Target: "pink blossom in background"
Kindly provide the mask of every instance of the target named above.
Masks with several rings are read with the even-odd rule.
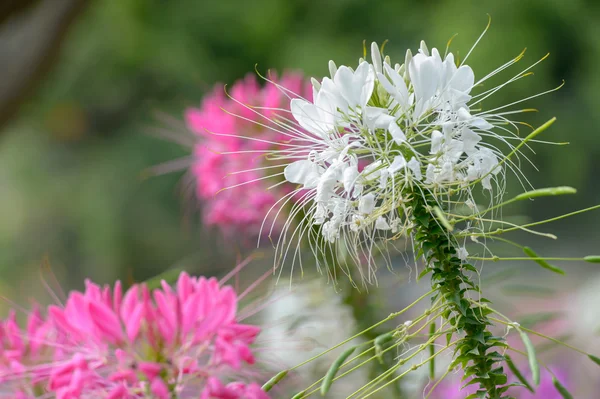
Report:
[[[253,74],[235,83],[227,93],[233,98],[228,97],[223,86],[219,85],[203,100],[200,108],[189,108],[185,115],[187,125],[199,138],[194,150],[195,160],[191,169],[196,181],[196,194],[203,204],[203,220],[206,225],[216,226],[225,234],[242,233],[256,236],[269,209],[291,189],[285,185],[267,188],[283,181],[256,180],[271,174],[255,169],[270,165],[258,151],[277,147],[277,143],[287,140],[286,136],[259,124],[274,126],[265,117],[272,118],[277,116],[290,120],[289,103],[294,94],[311,99],[313,90],[300,74],[289,73],[279,78],[270,75],[271,80],[279,85],[269,82],[262,88]],[[275,219],[276,212],[272,212],[266,223],[265,234],[269,234],[269,230],[274,221],[276,229],[280,226]],[[253,181],[231,189],[222,189]],[[245,171],[236,175],[231,173]]]
[[[87,280],[85,292],[71,292],[64,306],[49,306],[47,318],[37,310],[31,312],[25,329],[19,328],[13,312],[0,326],[0,398],[33,398],[38,397],[64,399],[95,398],[123,399],[128,398],[145,398],[170,399],[175,394],[180,398],[217,399],[263,399],[268,398],[258,385],[244,383],[245,377],[250,375],[249,365],[255,363],[251,347],[259,332],[259,327],[237,323],[236,319],[237,307],[237,295],[231,287],[219,285],[217,279],[195,278],[182,272],[174,288],[163,282],[162,287],[151,292],[145,285],[134,285],[124,293],[119,282],[113,287],[107,286],[101,287]]]

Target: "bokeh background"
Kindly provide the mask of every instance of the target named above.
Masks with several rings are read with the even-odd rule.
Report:
[[[181,194],[182,172],[148,178],[144,171],[157,164],[187,156],[190,150],[172,141],[158,139],[151,134],[158,127],[176,130],[186,107],[198,104],[216,82],[231,83],[256,69],[296,69],[318,77],[327,74],[327,60],[353,65],[362,54],[363,40],[388,41],[385,52],[401,61],[406,48],[416,49],[421,38],[440,49],[457,32],[451,48],[464,56],[492,16],[491,28],[468,62],[479,77],[527,49],[526,58],[518,64],[524,68],[550,52],[550,57],[535,68],[535,75],[502,90],[488,105],[502,104],[565,84],[562,89],[526,104],[541,110],[523,118],[535,126],[555,115],[559,120],[543,135],[546,140],[571,143],[567,146],[536,145],[531,157],[539,171],[524,163],[523,169],[535,187],[569,185],[578,189],[578,195],[520,203],[512,209],[517,217],[536,220],[600,203],[600,135],[596,129],[600,124],[600,2],[589,0],[470,1],[256,0],[247,1],[149,0],[112,1],[108,0],[2,1],[0,14],[0,295],[21,300],[42,290],[40,275],[65,289],[82,286],[87,277],[102,283],[118,279],[142,281],[173,268],[186,268],[196,273],[223,274],[244,251],[201,225],[195,204]],[[519,306],[533,303],[540,291],[521,288],[534,285],[556,293],[555,298],[585,289],[592,293],[600,289],[597,265],[572,262],[563,264],[567,277],[549,276],[532,263],[485,266],[495,272],[507,269],[519,282],[502,288]],[[548,225],[543,230],[560,236],[560,241],[521,237],[539,252],[549,256],[578,256],[598,252],[600,211]],[[586,321],[597,322],[600,318],[588,311]],[[509,78],[520,70],[515,68],[502,77]],[[509,186],[509,193],[517,194],[519,186]]]

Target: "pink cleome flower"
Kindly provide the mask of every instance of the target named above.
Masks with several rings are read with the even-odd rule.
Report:
[[[259,234],[261,225],[270,208],[290,190],[285,184],[268,188],[284,181],[261,180],[266,174],[259,168],[271,166],[261,154],[265,149],[279,146],[288,139],[285,134],[276,132],[269,120],[278,116],[289,122],[289,99],[298,96],[312,99],[312,87],[298,74],[284,74],[281,79],[271,76],[271,81],[261,88],[254,75],[248,74],[246,78],[235,83],[231,89],[229,98],[220,84],[203,101],[200,107],[187,109],[185,116],[188,127],[200,137],[194,149],[195,160],[191,170],[196,181],[196,193],[204,205],[204,224],[217,226],[225,235],[241,232],[255,236]],[[277,217],[272,212],[266,224],[268,232]],[[237,187],[223,190],[238,185]]]
[[[32,398],[39,397],[63,399],[94,398],[124,399],[129,398],[147,398],[168,399],[173,397],[211,399],[269,399],[258,385],[239,382],[247,373],[244,366],[254,364],[254,357],[250,347],[259,332],[259,327],[237,323],[237,296],[230,286],[220,286],[216,279],[194,278],[182,272],[174,289],[163,281],[161,288],[152,292],[144,285],[133,285],[124,295],[119,281],[113,288],[109,286],[101,287],[87,280],[85,292],[71,292],[64,306],[49,306],[47,319],[37,309],[29,315],[26,331],[22,331],[17,324],[13,312],[0,326],[0,398]]]

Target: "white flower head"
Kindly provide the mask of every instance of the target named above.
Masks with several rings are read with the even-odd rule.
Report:
[[[481,103],[499,90],[523,77],[537,62],[500,85],[478,91],[490,78],[521,60],[520,55],[478,80],[474,71],[465,63],[471,52],[459,63],[452,53],[442,54],[435,48],[428,48],[422,41],[418,53],[407,51],[404,64],[392,66],[390,57],[382,55],[376,43],[371,44],[371,62],[361,59],[355,68],[329,62],[330,77],[313,79],[314,97],[312,101],[300,98],[291,99],[291,119],[271,121],[287,139],[285,149],[267,154],[283,168],[283,177],[298,188],[280,203],[292,202],[290,221],[284,226],[290,230],[282,235],[276,245],[278,263],[292,253],[298,258],[301,239],[307,238],[320,265],[340,253],[355,263],[372,265],[373,252],[385,251],[384,241],[398,237],[398,232],[410,231],[410,219],[412,209],[405,200],[419,196],[431,196],[442,205],[445,200],[468,205],[474,203],[472,192],[477,187],[497,202],[502,196],[506,169],[520,174],[518,163],[520,138],[514,130],[518,126],[507,117],[521,111],[506,109],[534,96],[491,110],[481,110]],[[294,225],[291,220],[303,219],[300,225]]]

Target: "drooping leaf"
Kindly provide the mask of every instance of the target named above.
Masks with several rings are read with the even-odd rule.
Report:
[[[600,358],[590,354],[588,354],[588,357],[595,363],[600,366]]]
[[[324,378],[320,388],[321,395],[325,396],[329,390],[333,381],[339,370],[344,363],[351,354],[355,351],[356,347],[351,347],[345,351],[333,362]]]
[[[527,352],[529,364],[532,375],[533,380],[535,385],[539,385],[540,381],[540,372],[538,362],[536,356],[535,349],[527,334],[524,331],[517,327],[517,331],[518,331],[521,339],[525,346]]]
[[[283,370],[277,374],[269,380],[262,386],[262,390],[266,392],[270,391],[274,386],[287,376],[288,372],[288,370]]]
[[[575,188],[567,186],[560,186],[556,187],[552,187],[532,190],[520,194],[515,197],[514,200],[521,200],[534,198],[538,197],[549,196],[555,196],[569,194],[574,194],[578,191]]]
[[[546,261],[545,260],[540,258],[537,253],[530,248],[528,247],[523,247],[523,251],[526,255],[530,257],[539,265],[546,269],[558,274],[565,275],[565,274],[564,270],[550,264]]]
[[[533,393],[536,391],[533,388],[513,362],[510,356],[506,354],[505,356],[505,360],[507,365],[511,371],[517,378],[527,389]]]
[[[559,392],[564,399],[573,399],[573,397],[569,391],[555,378],[557,377],[553,377],[553,383],[558,392]]]

